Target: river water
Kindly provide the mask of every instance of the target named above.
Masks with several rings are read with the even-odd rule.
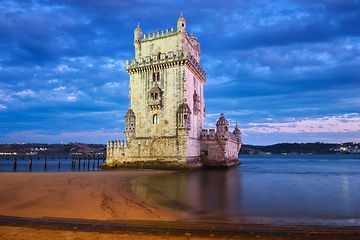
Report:
[[[206,170],[165,175],[148,176],[132,180],[132,191],[143,198],[165,207],[179,211],[184,219],[199,221],[220,221],[246,223],[297,224],[310,224],[332,226],[360,226],[360,155],[268,155],[262,156],[256,155],[250,156],[240,155],[239,160],[243,163],[228,170]]]

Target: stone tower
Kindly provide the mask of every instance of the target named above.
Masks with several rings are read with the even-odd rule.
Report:
[[[114,141],[108,141],[106,166],[120,166],[142,168],[190,169],[203,166],[201,149],[205,115],[205,105],[203,93],[203,86],[206,82],[206,75],[200,65],[200,45],[197,39],[186,31],[186,21],[181,14],[177,22],[177,30],[173,28],[144,34],[139,25],[134,31],[135,58],[130,61],[126,61],[126,69],[130,76],[129,94],[130,102],[129,109],[125,116],[125,126],[126,142]]]

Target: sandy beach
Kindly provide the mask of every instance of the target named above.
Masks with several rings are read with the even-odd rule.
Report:
[[[0,173],[0,215],[23,217],[41,218],[48,217],[88,219],[106,220],[131,219],[173,221],[178,219],[177,214],[154,205],[145,204],[142,199],[131,193],[130,186],[130,180],[134,178],[151,174],[167,174],[170,172],[160,171],[98,171],[94,172],[70,172],[48,173]]]
[[[279,227],[254,224],[250,225],[215,223],[194,223],[183,221],[179,212],[170,210],[145,201],[131,192],[130,181],[135,178],[152,174],[172,174],[172,172],[164,171],[128,171],[67,172],[51,173],[0,173],[0,239],[26,239],[30,238],[41,239],[115,239],[120,237],[124,239],[136,239],[140,238],[155,239],[198,239],[231,238],[254,239],[260,237],[270,239],[289,239],[295,236],[299,239],[303,239],[311,237],[316,238],[325,234],[330,238],[336,239],[342,236],[352,237],[356,238],[360,236],[359,228],[344,229],[338,228],[290,227]]]

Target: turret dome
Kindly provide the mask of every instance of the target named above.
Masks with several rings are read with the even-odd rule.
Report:
[[[133,31],[142,31],[140,27],[139,22],[135,30]]]
[[[241,130],[238,128],[238,124],[236,122],[236,126],[233,132],[233,134],[242,134]]]
[[[226,120],[223,113],[221,113],[221,116],[217,122],[216,125],[229,125],[228,121]]]
[[[129,109],[126,114],[125,116],[127,117],[128,116],[135,116],[135,115],[132,109]]]
[[[186,103],[183,103],[183,104],[179,106],[178,114],[179,113],[191,113],[191,111],[189,107]]]
[[[134,31],[134,42],[137,42],[141,40],[143,33],[142,29],[140,28],[139,23],[137,27]]]

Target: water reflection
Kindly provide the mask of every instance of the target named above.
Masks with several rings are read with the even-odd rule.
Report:
[[[172,209],[180,210],[185,218],[215,221],[223,220],[234,222],[262,222],[286,224],[290,223],[299,224],[318,224],[350,226],[360,225],[360,206],[359,202],[360,196],[360,155],[352,156],[312,155],[314,156],[249,156],[242,159],[242,165],[224,171],[201,171],[166,175],[150,176],[133,180],[132,189],[134,193],[139,195],[143,198]]]
[[[182,211],[183,218],[205,218],[207,217],[226,218],[233,215],[241,216],[241,174],[235,169],[228,170],[213,170],[199,171],[187,173],[178,173],[171,175],[162,175],[148,176],[132,180],[132,191],[143,198],[169,208]]]

